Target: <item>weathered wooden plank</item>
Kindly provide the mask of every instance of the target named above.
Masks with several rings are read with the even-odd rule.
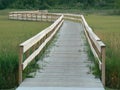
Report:
[[[87,32],[85,30],[86,34],[89,34],[89,37],[87,36],[87,38],[89,39],[88,41],[90,45],[92,51],[94,55],[97,58],[98,61],[98,64],[99,64],[99,68],[101,70],[101,65],[102,65],[102,63],[99,56],[100,54],[98,55],[98,53],[96,51],[95,48],[92,45],[91,41],[90,40],[89,38],[91,38],[92,41],[93,41],[93,43],[94,43],[97,49],[98,49],[99,53],[101,53],[101,45],[103,45],[102,42],[100,39],[93,31],[88,25],[85,19],[84,19],[84,16],[82,16],[83,22],[87,31]],[[78,17],[81,17],[80,15],[73,15],[73,14],[64,14],[66,16],[64,17],[65,19],[78,20]],[[76,16],[78,16],[76,17]],[[88,32],[88,33],[87,32]],[[100,44],[101,43],[101,44]]]

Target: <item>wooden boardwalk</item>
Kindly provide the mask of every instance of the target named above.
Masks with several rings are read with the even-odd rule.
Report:
[[[37,63],[41,66],[42,66],[42,69],[38,70],[35,74],[33,78],[26,78],[17,89],[18,90],[104,90],[103,86],[100,80],[101,79],[95,78],[90,69],[91,64],[92,64],[90,59],[88,55],[87,54],[88,47],[86,43],[87,42],[85,37],[83,29],[82,24],[69,21],[65,21],[57,34],[54,42],[52,42],[53,45],[49,47],[51,48],[45,51],[47,52],[43,60],[39,60]]]

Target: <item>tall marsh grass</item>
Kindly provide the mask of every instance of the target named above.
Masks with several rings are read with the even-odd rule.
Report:
[[[7,88],[12,88],[16,86],[17,85],[18,77],[18,59],[19,45],[20,43],[28,39],[42,30],[51,24],[52,23],[42,22],[22,21],[8,20],[8,14],[7,16],[8,11],[9,10],[5,11],[1,10],[3,11],[0,11],[0,89]]]
[[[86,18],[89,24],[93,29],[96,34],[101,38],[106,45],[107,46],[106,49],[106,86],[112,88],[116,88],[120,89],[120,16],[107,16],[93,15],[89,15],[87,16],[86,17]]]

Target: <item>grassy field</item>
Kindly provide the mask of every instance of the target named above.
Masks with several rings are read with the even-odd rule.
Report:
[[[0,12],[0,88],[10,88],[14,87],[17,83],[18,69],[18,59],[19,45],[20,43],[28,39],[36,34],[51,24],[52,23],[42,22],[25,21],[18,21],[12,20],[8,20],[8,12],[11,10],[3,10],[1,11]]]
[[[106,15],[108,16],[96,15],[87,15],[86,17],[86,21],[87,20],[89,24],[97,35],[101,38],[106,45],[107,46],[106,51],[106,84],[108,87],[115,88],[120,88],[120,54],[119,56],[120,52],[120,16],[112,16]]]
[[[12,10],[3,10],[1,11],[0,12],[0,88],[10,88],[14,87],[17,83],[18,61],[18,47],[20,43],[26,40],[32,36],[36,34],[42,30],[46,27],[50,25],[50,23],[40,22],[17,21],[13,20],[8,20],[8,12]],[[102,13],[102,14],[96,15],[91,14],[89,13],[93,13],[91,11],[87,11],[88,14],[87,15],[85,11],[86,19],[89,24],[97,35],[103,40],[107,47],[106,50],[106,85],[111,88],[120,88],[120,54],[120,31],[120,16],[111,16],[106,14],[106,11]],[[73,13],[81,13],[81,11],[76,10],[72,10]],[[50,11],[53,12],[63,12],[63,11],[53,10]],[[68,12],[68,10],[65,10],[64,12]],[[69,12],[71,13],[71,9]],[[97,12],[92,11],[95,13]],[[110,90],[109,89],[106,89],[106,90]],[[83,12],[82,12],[83,14],[85,13]],[[104,13],[104,15],[103,17],[103,13]],[[113,90],[114,89],[110,89],[111,90]]]

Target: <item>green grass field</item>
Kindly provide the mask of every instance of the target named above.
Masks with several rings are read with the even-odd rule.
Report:
[[[42,30],[49,26],[52,23],[42,22],[25,21],[8,20],[8,12],[11,10],[4,10],[0,11],[0,88],[10,88],[14,87],[17,83],[18,73],[18,60],[19,44],[21,43],[33,36],[40,32]]]
[[[46,27],[50,25],[50,23],[40,22],[23,21],[7,20],[9,19],[5,16],[0,16],[0,49],[3,49],[7,48],[7,50],[11,50],[12,47],[16,52],[16,50],[21,42],[22,42],[28,39],[32,36],[36,34],[42,30]]]
[[[120,16],[110,16],[106,15],[108,16],[96,15],[88,15],[87,14],[86,19],[91,27],[92,27],[93,31],[101,38],[106,45],[107,46],[106,49],[106,84],[108,87],[115,88],[120,88],[120,54],[119,56],[120,52]]]

